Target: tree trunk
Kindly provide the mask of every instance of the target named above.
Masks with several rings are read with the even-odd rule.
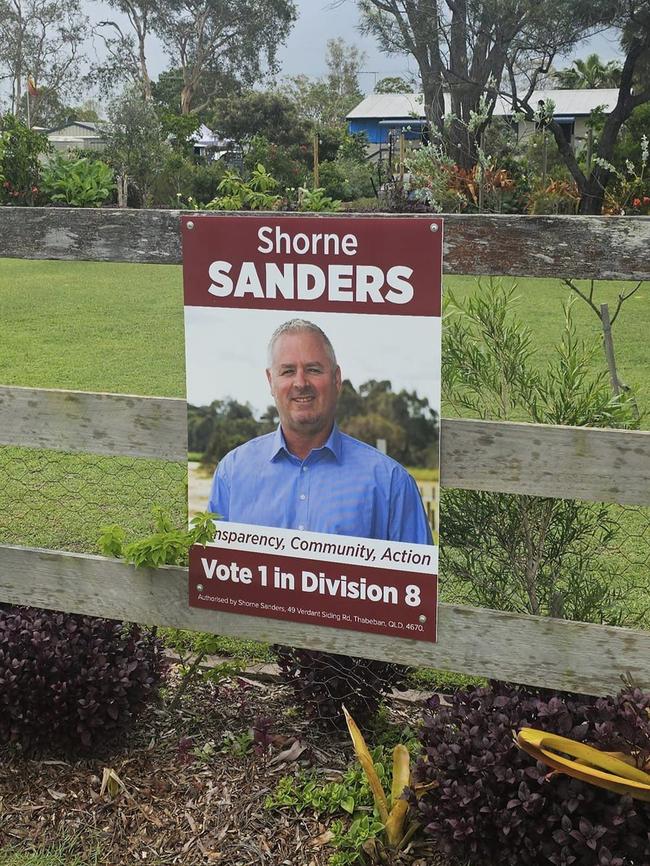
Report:
[[[118,175],[116,180],[117,184],[117,198],[118,208],[126,208],[128,205],[128,177],[126,173]]]
[[[144,41],[144,36],[141,36],[139,42],[139,59],[142,83],[143,95],[146,101],[150,102],[152,99],[152,93],[151,80],[148,71],[146,61]]]
[[[442,134],[445,109],[444,102],[444,96],[441,79],[437,76],[432,74],[423,76],[424,112],[432,131],[436,129],[439,134]]]
[[[474,133],[469,130],[465,122],[457,118],[452,121],[449,131],[449,154],[456,164],[463,169],[470,170],[475,166],[478,158],[476,139]]]
[[[191,85],[183,85],[180,97],[180,105],[181,115],[185,116],[191,114],[192,104],[191,106],[194,89]]]
[[[650,46],[650,35],[646,32],[634,38],[629,45],[621,76],[617,104],[606,118],[596,152],[598,158],[610,163],[613,156],[616,143],[621,127],[637,106],[650,99],[650,88],[641,89],[633,95],[632,88],[635,70],[640,59]],[[581,188],[581,199],[578,213],[585,214],[601,214],[606,187],[611,177],[611,172],[600,164],[596,164],[586,182]]]
[[[591,215],[601,215],[605,192],[606,180],[602,183],[595,170],[591,174],[580,191],[581,197],[578,209],[578,214]]]

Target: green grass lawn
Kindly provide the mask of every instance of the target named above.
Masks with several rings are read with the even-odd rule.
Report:
[[[78,262],[30,261],[0,259],[0,292],[2,315],[0,319],[0,384],[179,397],[184,396],[183,301],[180,267]],[[140,537],[150,531],[150,510],[153,503],[165,506],[180,526],[186,516],[186,466],[151,460],[103,457],[0,447],[0,542],[97,553],[98,528],[111,522],[126,526],[130,537]]]
[[[186,465],[156,460],[66,453],[39,449],[0,447],[0,537],[0,543],[84,552],[99,552],[98,539],[102,525],[117,524],[125,527],[129,541],[151,534],[153,521],[150,508],[156,503],[167,509],[176,525],[182,526],[186,520],[187,486]]]
[[[83,262],[33,261],[0,259],[0,347],[0,384],[178,397],[185,394],[183,334],[183,301],[181,267]]]
[[[184,371],[182,284],[181,267],[76,262],[0,260],[0,384],[183,397]],[[0,447],[0,542],[95,552],[97,531],[102,524],[117,522],[126,526],[132,538],[148,532],[152,504],[164,505],[181,524],[185,513],[185,466],[152,461],[61,454]],[[650,284],[628,301],[613,329],[620,375],[635,391],[642,411],[650,405],[650,368],[647,363],[647,335],[650,330]],[[563,328],[563,304],[571,293],[559,280],[518,279],[518,315],[533,332],[540,367],[549,361]],[[643,562],[643,575],[647,580],[648,510],[620,509],[622,523],[631,530],[620,560],[622,569],[637,569],[634,563]],[[580,335],[600,344],[600,325],[595,315],[582,300],[573,305]],[[476,289],[476,277],[446,277],[445,290],[454,292],[459,300]],[[613,311],[622,283],[599,283],[596,292],[597,303],[607,301]],[[600,350],[593,360],[597,368],[605,365]],[[650,414],[642,424],[649,426]]]
[[[184,396],[183,302],[181,268],[168,266],[0,259],[0,297],[2,302],[0,322],[0,384],[144,394],[174,397]],[[650,327],[650,284],[627,302],[613,330],[621,378],[636,390],[641,407],[650,401],[650,369],[647,362],[646,338]],[[563,328],[562,304],[571,293],[559,280],[521,278],[517,279],[520,316],[534,334],[540,366],[549,360]],[[600,328],[596,315],[579,299],[574,308],[581,335],[599,342]],[[444,288],[461,299],[476,289],[475,277],[445,277]],[[596,293],[598,303],[608,301],[613,312],[619,290],[632,284],[599,282]]]
[[[63,843],[55,848],[42,849],[34,848],[30,852],[21,848],[7,848],[0,850],[0,866],[93,866],[99,862],[99,852],[89,860],[87,857],[81,858],[65,844]]]

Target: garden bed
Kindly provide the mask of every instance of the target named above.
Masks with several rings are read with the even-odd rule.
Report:
[[[352,760],[352,749],[346,734],[323,734],[296,712],[287,686],[238,678],[217,689],[206,682],[198,683],[174,712],[161,705],[150,709],[129,738],[116,751],[88,759],[64,761],[45,755],[30,759],[7,747],[0,754],[0,863],[40,865],[43,861],[29,859],[29,852],[64,851],[64,856],[48,865],[145,863],[150,864],[208,864],[294,866],[325,866],[336,849],[331,845],[330,816],[319,816],[309,809],[265,808],[265,802],[282,777],[314,773],[325,784],[340,777]],[[390,862],[409,866],[442,863],[428,844],[415,842]],[[414,722],[420,707],[400,704],[384,714],[380,736]],[[101,787],[106,768],[119,777]]]

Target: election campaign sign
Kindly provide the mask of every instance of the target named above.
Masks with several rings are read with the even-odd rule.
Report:
[[[206,511],[216,514],[214,542],[190,552],[189,604],[203,608],[435,641],[437,604],[442,220],[423,215],[405,217],[248,214],[201,214],[182,217],[188,413],[190,515]]]

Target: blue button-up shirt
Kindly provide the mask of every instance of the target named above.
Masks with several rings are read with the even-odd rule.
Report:
[[[399,463],[370,446],[342,432],[335,425],[326,443],[301,460],[289,452],[280,427],[274,432],[254,439],[228,453],[219,463],[212,483],[209,510],[232,522],[412,543],[433,544],[431,530],[415,481]]]

